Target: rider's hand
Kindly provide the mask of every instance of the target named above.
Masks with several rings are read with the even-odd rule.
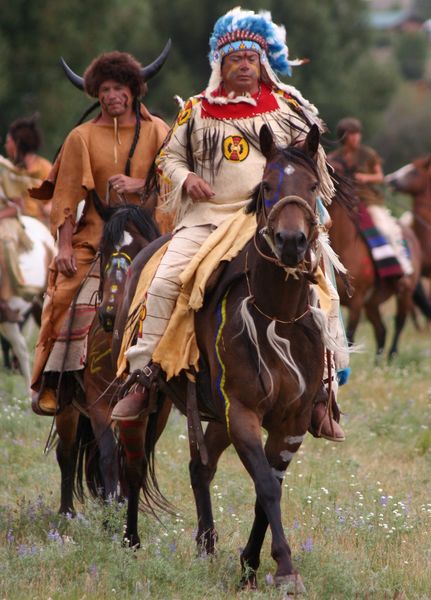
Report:
[[[183,184],[183,188],[187,195],[195,201],[211,199],[215,194],[209,184],[204,180],[195,174],[191,172],[187,177]]]
[[[55,259],[56,264],[58,272],[62,274],[67,277],[72,277],[77,272],[76,259],[74,255],[72,250],[68,249],[60,249]]]
[[[130,177],[123,174],[113,175],[109,180],[109,183],[114,190],[119,194],[135,193],[139,193],[143,191],[145,184],[145,179]]]

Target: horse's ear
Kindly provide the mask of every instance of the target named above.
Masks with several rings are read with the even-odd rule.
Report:
[[[310,158],[315,159],[319,147],[320,137],[319,127],[315,124],[313,124],[308,133],[305,140],[304,145],[304,151]]]
[[[268,161],[276,153],[276,149],[271,131],[269,127],[264,124],[260,130],[259,135],[260,146],[262,153]]]

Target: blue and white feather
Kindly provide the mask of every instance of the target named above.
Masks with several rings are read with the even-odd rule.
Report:
[[[272,70],[282,75],[286,75],[290,76],[292,71],[291,67],[295,65],[301,64],[302,61],[289,61],[288,56],[288,48],[286,44],[286,31],[284,26],[275,24],[272,20],[270,11],[261,11],[257,13],[253,11],[243,10],[238,7],[230,11],[218,19],[214,27],[213,33],[210,38],[210,52],[209,57],[211,65],[219,60],[217,49],[220,38],[237,30],[246,31],[261,36],[267,42],[267,50],[266,55]]]

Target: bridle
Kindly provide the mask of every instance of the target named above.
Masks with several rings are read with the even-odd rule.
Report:
[[[305,273],[303,264],[292,268],[287,266],[279,259],[278,254],[273,241],[274,227],[274,222],[282,210],[289,204],[296,204],[305,214],[310,227],[307,239],[308,246],[314,243],[317,238],[319,231],[319,221],[317,215],[306,201],[301,197],[297,195],[287,195],[274,202],[268,213],[266,205],[270,203],[265,200],[263,182],[261,182],[257,202],[256,213],[263,215],[264,223],[264,227],[256,231],[253,241],[256,250],[263,259],[276,265],[286,271],[287,277],[292,274],[296,279],[299,273]],[[257,235],[261,235],[272,252],[273,256],[268,255],[259,248],[257,241]]]
[[[98,298],[100,304],[103,296],[104,276],[109,270],[115,266],[117,270],[127,272],[132,262],[132,258],[125,252],[115,251],[110,256],[104,267],[100,255],[100,281],[99,283]]]

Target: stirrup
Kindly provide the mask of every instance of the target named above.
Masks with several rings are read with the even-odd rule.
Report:
[[[135,369],[121,387],[119,391],[119,397],[121,398],[125,396],[134,385],[140,385],[149,390],[157,380],[161,371],[161,367],[156,363],[150,363],[142,369]]]

